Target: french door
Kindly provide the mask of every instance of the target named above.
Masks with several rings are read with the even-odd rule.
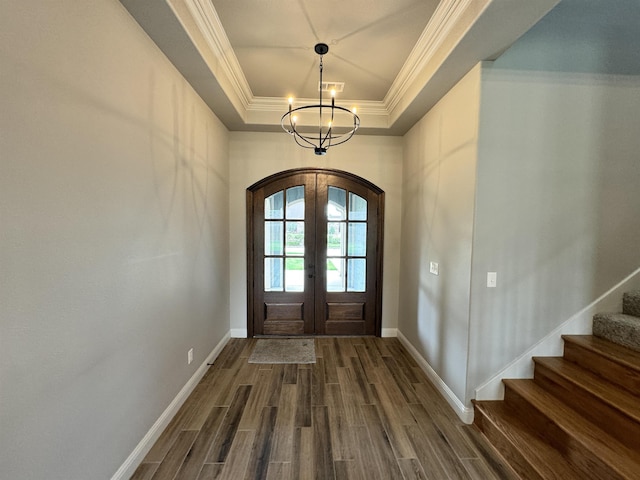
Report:
[[[303,169],[283,172],[258,182],[247,190],[248,280],[248,336],[265,335],[380,335],[383,210],[384,192],[365,180],[347,173],[333,170]]]

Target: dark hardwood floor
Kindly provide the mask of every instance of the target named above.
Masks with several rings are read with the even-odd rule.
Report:
[[[228,480],[249,479],[297,480],[306,479],[438,479],[512,479],[517,478],[474,428],[462,423],[396,338],[322,338],[315,338],[317,363],[308,365],[270,365],[248,364],[248,358],[255,343],[255,339],[232,339],[175,416],[132,477],[137,480],[160,479]]]

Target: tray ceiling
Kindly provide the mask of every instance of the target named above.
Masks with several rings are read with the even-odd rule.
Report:
[[[132,15],[230,130],[275,131],[286,108],[288,96],[294,95],[298,106],[318,102],[318,56],[312,49],[317,42],[327,43],[331,49],[324,59],[324,80],[346,83],[337,103],[357,107],[362,121],[360,133],[402,135],[464,75],[479,61],[495,58],[542,18],[560,0],[352,0],[348,1],[275,0],[120,0]]]

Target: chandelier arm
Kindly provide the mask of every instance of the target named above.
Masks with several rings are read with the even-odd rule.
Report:
[[[333,124],[334,115],[333,114],[333,107],[331,111],[332,112],[330,125],[324,137],[324,139],[321,139],[320,147],[322,147],[327,140],[329,140],[329,147],[331,144]]]
[[[338,140],[331,145],[336,146],[346,142],[351,138],[352,138],[355,133],[359,127],[360,123],[360,119],[356,114],[352,114],[354,115],[354,128],[338,136],[332,137],[332,140]],[[335,107],[338,108],[343,108],[341,107]]]
[[[291,129],[290,132],[291,133],[293,134],[295,131],[295,126],[293,120],[293,116],[291,115],[289,115],[289,124]]]
[[[336,138],[336,140],[339,140],[332,145],[336,146],[334,145],[339,145],[346,142],[347,141],[351,138],[352,138],[355,133],[357,129],[353,129],[341,136]]]
[[[331,146],[336,146],[342,144],[346,142],[354,135],[355,131],[353,131],[353,130],[349,132],[349,135],[344,135],[340,137],[334,137],[333,141],[334,140],[340,140],[331,144]]]
[[[316,148],[315,144],[314,144],[309,141],[304,137],[298,135],[294,135],[294,139],[295,141],[300,147],[308,149],[314,149]],[[306,145],[300,142],[300,139],[304,140],[308,145]]]
[[[294,137],[294,139],[298,145],[304,148],[316,148],[315,143],[311,140],[315,140],[315,137],[309,137],[302,135],[296,130],[295,125],[292,120],[292,114],[300,110],[311,108],[314,106],[303,106],[292,110],[284,114],[281,119],[281,126],[286,132]],[[289,123],[291,130],[287,129],[284,124],[285,120],[288,116]],[[301,140],[308,144],[308,146],[301,143],[300,140]]]
[[[332,129],[329,129],[323,139],[321,136],[318,146],[320,147],[318,148],[327,148],[329,147],[324,147],[325,144],[328,139],[330,140],[331,130]],[[330,142],[329,140],[329,144],[330,146]]]
[[[331,127],[327,130],[326,134],[322,140],[321,146],[323,146],[326,141],[329,140],[329,144],[331,144],[332,133],[332,129]]]
[[[316,137],[310,137],[302,135],[295,131],[293,135],[294,135],[295,142],[299,144],[297,145],[304,146],[300,141],[300,140],[304,142],[310,146],[306,147],[305,145],[305,148],[316,148],[316,144],[312,141],[316,139],[314,138]]]
[[[330,124],[324,139],[321,142],[320,146],[322,147],[327,140],[328,139],[329,141],[329,145],[325,148],[329,148],[331,145],[331,139],[333,138],[332,133],[333,124],[334,120],[334,115],[335,107],[332,100],[331,113],[331,117]]]

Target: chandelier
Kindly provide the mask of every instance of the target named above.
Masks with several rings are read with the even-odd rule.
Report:
[[[335,105],[335,89],[331,90],[331,104],[323,105],[323,56],[330,50],[326,43],[317,43],[314,48],[315,52],[320,56],[319,69],[319,103],[315,105],[307,105],[293,108],[293,98],[289,97],[289,110],[281,117],[281,127],[289,134],[293,136],[297,144],[304,148],[314,149],[315,155],[325,155],[329,147],[341,144],[349,140],[360,126],[360,121],[355,109],[351,110]],[[318,127],[312,126],[316,121],[317,116]],[[311,122],[306,121],[312,116]]]

